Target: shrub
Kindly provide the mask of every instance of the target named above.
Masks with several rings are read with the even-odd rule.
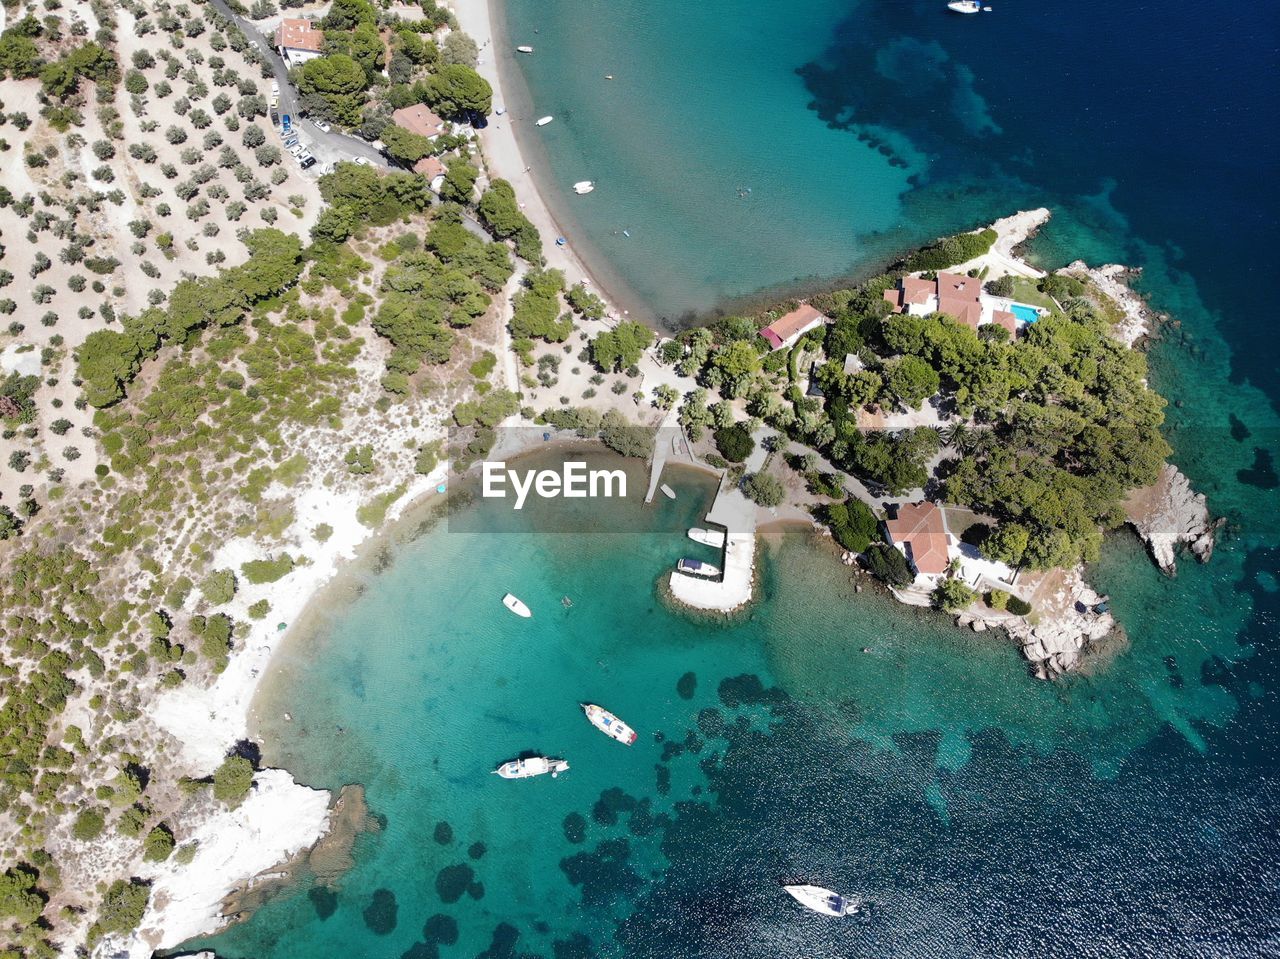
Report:
[[[882,544],[872,544],[865,552],[866,566],[871,573],[887,585],[899,588],[909,586],[915,579],[905,557],[895,548]]]
[[[723,457],[730,462],[737,463],[745,461],[755,448],[755,442],[746,423],[738,423],[716,430],[713,435],[717,448]]]
[[[1013,277],[1006,275],[990,281],[986,285],[987,292],[994,296],[1007,297],[1013,296],[1014,290],[1014,286]]]
[[[241,565],[241,570],[247,581],[255,585],[274,582],[280,579],[292,571],[295,565],[294,559],[287,553],[275,559],[267,559],[250,561]]]
[[[957,612],[966,608],[973,603],[977,595],[975,591],[960,579],[950,577],[941,581],[934,590],[932,594],[932,600],[937,607],[947,612]]]
[[[868,505],[858,498],[850,496],[845,502],[831,504],[821,509],[822,517],[830,527],[834,538],[846,549],[858,553],[864,553],[873,541],[878,538],[879,528],[878,520]]]
[[[168,858],[174,849],[175,843],[173,834],[166,825],[160,824],[153,828],[147,835],[143,843],[144,859],[151,862],[159,862]]]
[[[81,811],[74,821],[72,829],[73,836],[77,839],[83,841],[90,841],[97,838],[102,832],[105,824],[105,818],[103,812],[96,808],[90,808]]]
[[[1020,616],[1028,616],[1032,611],[1032,605],[1019,597],[1015,596],[1010,596],[1007,605],[1008,611]]]
[[[251,763],[245,758],[238,756],[227,757],[214,773],[213,794],[216,799],[233,807],[238,806],[248,794],[253,782],[254,771]]]
[[[909,255],[903,262],[904,268],[909,272],[928,270],[942,270],[968,261],[986,253],[997,238],[996,232],[990,228],[974,233],[964,233],[941,239],[930,245]]]
[[[986,596],[986,603],[990,608],[998,610],[1003,610],[1007,609],[1010,598],[1010,594],[1004,590],[996,589],[991,589]]]
[[[748,476],[743,484],[743,491],[746,496],[758,504],[765,507],[773,507],[778,505],[782,502],[784,495],[784,487],[780,480],[770,474],[760,472]]]
[[[207,602],[215,606],[227,603],[234,597],[237,586],[235,574],[231,569],[220,569],[211,574],[201,583],[200,590]]]

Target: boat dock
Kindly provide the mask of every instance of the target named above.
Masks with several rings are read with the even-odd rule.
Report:
[[[665,463],[670,456],[688,462],[693,462],[692,452],[679,426],[678,410],[673,407],[664,418],[655,435],[654,451],[650,467],[650,479],[644,503],[651,504],[661,485],[662,493],[673,500],[675,496],[669,487],[661,484],[661,476]]]
[[[671,572],[670,585],[673,596],[681,602],[696,609],[729,613],[749,602],[752,595],[754,564],[756,506],[735,486],[729,486],[723,480],[711,509],[706,517],[706,522],[725,528],[721,566],[724,574],[717,580],[708,580]]]

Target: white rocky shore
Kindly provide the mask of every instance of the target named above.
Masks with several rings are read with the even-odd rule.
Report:
[[[1124,319],[1113,329],[1113,335],[1121,342],[1131,348],[1153,332],[1156,317],[1141,298],[1131,289],[1126,280],[1141,274],[1139,269],[1118,264],[1109,264],[1091,268],[1080,259],[1068,265],[1061,272],[1074,277],[1091,281],[1103,293],[1118,304],[1123,311]]]
[[[1211,518],[1205,495],[1195,491],[1186,477],[1173,464],[1165,464],[1157,481],[1153,486],[1133,492],[1125,503],[1128,521],[1147,545],[1153,559],[1164,573],[1171,576],[1176,575],[1176,554],[1179,546],[1186,544],[1200,562],[1207,562],[1213,554],[1216,531],[1223,521]]]
[[[232,888],[263,875],[312,846],[327,831],[330,815],[330,793],[299,785],[284,770],[270,769],[258,772],[251,794],[234,810],[211,806],[208,814],[187,840],[197,842],[195,855],[186,866],[170,860],[158,866],[154,872],[140,877],[152,881],[150,901],[142,924],[126,940],[105,941],[96,953],[106,956],[148,959],[156,949],[175,946],[198,935],[213,933],[227,923],[221,908]]]

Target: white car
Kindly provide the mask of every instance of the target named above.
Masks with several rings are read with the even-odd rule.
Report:
[[[330,124],[323,120],[316,119],[312,121],[317,128],[323,132],[327,133],[331,131],[331,127]]]
[[[373,166],[372,162],[367,158],[363,157],[357,157],[354,161],[357,165],[368,166]]]
[[[301,143],[292,145],[288,148],[288,152],[295,157],[299,157],[305,150]]]

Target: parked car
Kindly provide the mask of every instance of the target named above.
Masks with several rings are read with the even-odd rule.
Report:
[[[271,123],[273,127],[278,127],[280,123],[280,116],[279,111],[273,108],[270,113]]]
[[[309,153],[305,153],[298,158],[301,169],[306,169],[313,165],[318,161]]]
[[[357,157],[354,161],[357,165],[368,166],[373,166],[372,162],[366,157]]]
[[[327,133],[331,131],[331,125],[326,121],[319,119],[313,119],[312,121],[315,126],[323,132]]]
[[[288,147],[288,152],[295,157],[299,157],[302,153],[306,152],[300,143],[295,143]]]
[[[281,118],[281,123],[283,132],[288,133],[292,128],[292,118],[290,114],[283,114]]]

